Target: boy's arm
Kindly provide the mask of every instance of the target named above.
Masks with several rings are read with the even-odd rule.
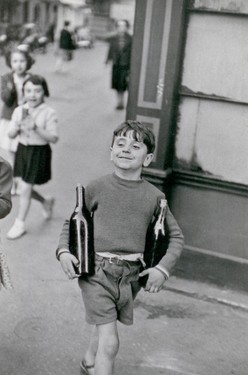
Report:
[[[169,231],[169,244],[167,252],[161,260],[158,265],[143,271],[140,275],[141,276],[149,275],[145,290],[152,293],[160,291],[164,283],[169,277],[174,267],[180,256],[183,249],[184,242],[184,238],[182,232],[169,208],[167,210],[166,219]]]
[[[60,234],[59,237],[58,249],[65,248],[69,250],[69,220],[65,220]]]
[[[168,276],[169,276],[173,270],[182,252],[184,244],[184,237],[180,228],[177,222],[168,207],[166,217],[166,219],[169,231],[169,243],[168,247],[167,252],[156,267],[162,271],[165,270],[165,273],[167,270]]]
[[[62,268],[64,272],[68,277],[69,279],[73,279],[77,277],[78,277],[75,272],[74,266],[78,266],[78,261],[76,257],[71,254],[69,250],[69,220],[65,220],[59,238],[59,242],[58,246],[56,250],[56,257],[60,262]]]

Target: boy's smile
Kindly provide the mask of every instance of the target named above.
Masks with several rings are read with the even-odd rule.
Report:
[[[149,165],[153,158],[153,154],[147,154],[147,147],[144,143],[133,138],[133,132],[129,132],[127,135],[123,136],[122,135],[115,137],[115,139],[111,149],[111,159],[115,167],[115,172],[123,177],[123,173],[127,178],[136,179],[140,179],[140,176],[143,166],[145,167]]]

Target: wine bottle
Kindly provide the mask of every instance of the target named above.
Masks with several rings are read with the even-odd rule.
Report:
[[[75,268],[75,272],[80,276],[94,275],[94,253],[93,230],[93,220],[90,213],[87,208],[85,202],[85,192],[84,187],[79,183],[76,188],[76,206],[74,211],[71,216],[69,226],[69,249],[71,253],[77,258],[79,262],[79,266]]]
[[[166,199],[161,199],[159,203],[159,208],[158,212],[154,217],[154,218],[149,225],[147,230],[145,247],[143,259],[145,264],[145,269],[147,269],[156,266],[162,258],[166,253],[168,247],[169,239],[169,233],[166,221],[167,202]],[[145,287],[149,275],[144,275],[146,276],[141,277],[139,281],[141,286]]]

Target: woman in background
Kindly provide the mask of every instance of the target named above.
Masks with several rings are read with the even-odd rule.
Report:
[[[112,60],[112,89],[116,90],[117,94],[117,104],[116,109],[120,110],[124,109],[124,94],[128,87],[128,83],[130,67],[131,53],[132,38],[128,32],[129,24],[127,20],[119,20],[116,24],[117,34],[109,38],[108,41],[110,44],[108,53],[106,61],[106,64]]]

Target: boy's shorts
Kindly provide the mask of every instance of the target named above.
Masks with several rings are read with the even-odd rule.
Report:
[[[124,324],[129,325],[133,324],[133,302],[140,288],[138,281],[141,265],[140,261],[129,261],[114,259],[103,258],[103,257],[96,255],[95,264],[95,275],[85,278],[79,278],[79,285],[81,289],[86,312],[86,321],[90,324],[96,325],[109,323],[118,320]]]

